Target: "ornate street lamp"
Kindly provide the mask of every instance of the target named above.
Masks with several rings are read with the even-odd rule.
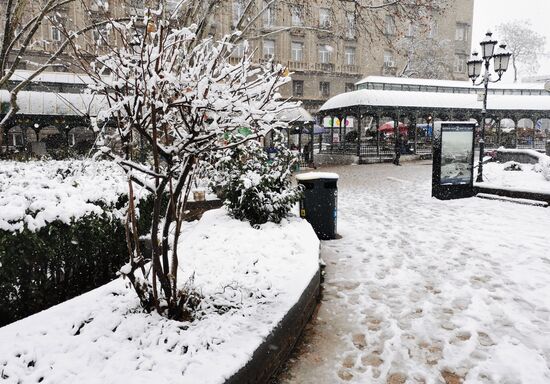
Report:
[[[495,48],[498,42],[492,39],[492,33],[487,31],[485,39],[480,43],[482,59],[478,57],[479,53],[473,52],[471,60],[467,61],[468,71],[468,75],[474,86],[484,84],[483,103],[483,107],[481,113],[482,118],[481,125],[481,136],[479,142],[480,151],[477,182],[483,182],[482,174],[483,170],[484,143],[485,135],[485,126],[487,110],[487,102],[488,84],[497,82],[501,80],[502,76],[507,69],[511,55],[508,51],[507,53],[505,44],[501,44],[497,53],[495,53]],[[494,70],[498,76],[498,79],[494,80],[491,79],[490,66],[491,59],[493,59]],[[483,63],[486,68],[480,82],[476,83],[477,78],[481,75]]]

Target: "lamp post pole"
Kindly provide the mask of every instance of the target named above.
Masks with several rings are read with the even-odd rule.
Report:
[[[483,83],[484,83],[483,104],[481,115],[481,134],[479,142],[479,147],[480,151],[479,155],[478,172],[476,182],[483,182],[483,162],[485,143],[485,129],[487,110],[487,99],[489,79],[490,75],[489,70],[490,63],[489,60],[485,60],[485,71]]]
[[[468,70],[468,75],[474,85],[479,85],[483,84],[484,88],[483,92],[483,105],[481,113],[481,134],[479,142],[479,146],[480,150],[479,157],[478,173],[476,181],[483,182],[483,159],[485,147],[485,127],[487,112],[487,99],[489,82],[497,82],[501,80],[503,74],[507,69],[511,54],[505,51],[506,45],[501,43],[499,53],[494,53],[495,46],[497,45],[497,41],[492,39],[492,32],[487,32],[484,40],[480,43],[482,50],[482,59],[477,58],[478,52],[473,52],[472,59],[467,62]],[[494,70],[498,75],[498,80],[491,80],[490,67],[491,58],[493,60],[494,66]],[[484,64],[485,69],[481,83],[476,83],[476,79],[481,75],[482,64]]]

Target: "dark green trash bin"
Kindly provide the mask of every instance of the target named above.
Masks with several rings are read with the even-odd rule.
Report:
[[[334,173],[312,172],[296,175],[298,183],[304,186],[304,195],[300,202],[300,216],[308,221],[312,226],[319,239],[324,240],[328,240],[335,239],[337,234],[337,183],[339,176]]]

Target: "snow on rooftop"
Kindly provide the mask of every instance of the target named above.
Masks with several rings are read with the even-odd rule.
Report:
[[[398,91],[362,89],[360,90],[344,93],[333,97],[324,103],[320,110],[321,111],[357,106],[394,106],[428,108],[480,109],[482,106],[482,102],[478,100],[478,94],[440,93],[432,92]],[[508,95],[491,95],[488,98],[488,110],[525,110],[550,111],[550,98],[546,96]]]
[[[105,98],[101,96],[97,96],[87,93],[62,93],[22,91],[18,93],[19,114],[32,115],[59,115],[80,116],[84,115],[97,116],[98,112],[106,107]],[[0,90],[0,104],[5,103],[9,103],[9,92],[5,90]]]
[[[480,86],[474,87],[470,81],[445,80],[433,79],[423,79],[413,78],[395,77],[373,76],[367,76],[367,77],[354,84],[357,86],[367,83],[380,83],[393,84],[418,85],[448,87],[465,88],[483,88]],[[495,83],[490,85],[491,88],[502,89],[526,89],[537,90],[545,88],[543,83],[518,83],[514,84],[502,83]]]
[[[54,83],[77,84],[89,84],[93,83],[92,79],[88,76],[83,74],[79,74],[66,72],[43,72],[35,78],[32,82],[47,82]],[[36,71],[26,70],[18,70],[12,75],[10,80],[25,80],[30,76]]]
[[[280,113],[277,117],[281,120],[287,122],[314,122],[315,120],[307,110],[302,107],[297,107],[299,108],[287,109]]]

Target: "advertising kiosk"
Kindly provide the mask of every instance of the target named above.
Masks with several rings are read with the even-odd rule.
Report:
[[[442,200],[470,197],[474,195],[473,183],[474,145],[474,141],[476,122],[434,122],[433,151],[432,190],[432,196]]]

